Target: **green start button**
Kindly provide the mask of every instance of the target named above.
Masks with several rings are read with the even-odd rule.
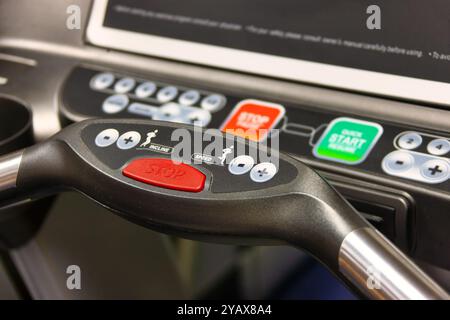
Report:
[[[382,126],[376,123],[349,118],[343,117],[334,120],[330,123],[315,146],[313,152],[317,158],[354,165],[363,162],[377,142],[383,132]]]

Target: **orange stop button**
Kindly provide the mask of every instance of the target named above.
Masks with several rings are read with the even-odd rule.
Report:
[[[222,125],[221,128],[222,131],[256,141],[264,140],[268,134],[269,130],[275,128],[275,127],[285,114],[285,110],[282,105],[273,103],[256,100],[245,100],[238,103]]]

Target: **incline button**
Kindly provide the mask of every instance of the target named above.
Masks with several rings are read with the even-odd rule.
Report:
[[[134,159],[123,171],[123,175],[138,181],[160,187],[177,190],[191,192],[199,192],[203,190],[206,178],[204,174],[195,168],[183,163],[174,163],[171,159],[151,158]]]

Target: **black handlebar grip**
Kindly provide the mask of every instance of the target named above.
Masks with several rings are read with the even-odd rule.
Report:
[[[260,152],[265,147],[212,130],[200,131],[194,127],[164,122],[137,120],[112,120],[88,120],[70,126],[45,142],[24,150],[21,154],[14,187],[22,197],[40,197],[65,190],[77,190],[126,219],[160,232],[168,233],[191,239],[236,244],[268,244],[287,243],[308,251],[340,277],[349,280],[368,296],[378,298],[414,298],[447,297],[445,292],[441,289],[364,220],[337,191],[312,169],[292,157],[267,149],[266,156]],[[367,291],[363,280],[367,275],[367,266],[389,260],[395,275],[380,279],[386,288],[380,291]],[[398,284],[411,283],[416,285],[417,290],[410,294],[410,287],[398,288]],[[366,252],[362,252],[354,243],[370,244]],[[190,142],[194,138],[194,143],[179,149],[181,142]],[[402,270],[407,279],[391,280],[396,277],[402,277]],[[0,198],[2,193],[0,158]],[[194,137],[201,137],[199,146]],[[210,148],[212,142],[221,142]]]

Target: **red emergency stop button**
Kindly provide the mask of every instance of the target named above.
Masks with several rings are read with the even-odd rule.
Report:
[[[206,178],[204,174],[195,168],[183,163],[176,163],[169,159],[153,158],[143,158],[134,160],[125,168],[123,170],[123,175],[138,181],[160,187],[177,190],[191,192],[199,192],[203,190]]]

